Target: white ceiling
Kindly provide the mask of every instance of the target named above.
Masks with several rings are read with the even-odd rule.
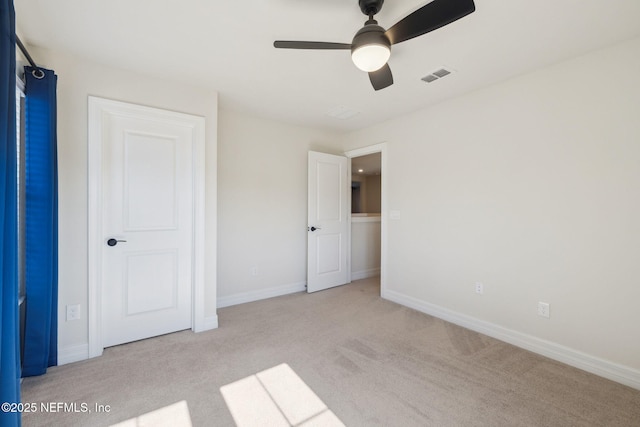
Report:
[[[359,175],[379,175],[381,172],[381,153],[377,152],[379,153],[374,153],[363,156],[351,158],[352,174]],[[360,169],[364,172],[359,172]]]
[[[360,11],[356,0],[254,0],[232,1],[191,0],[16,0],[17,27],[28,45],[65,51],[116,67],[211,88],[219,91],[221,107],[296,124],[340,131],[355,130],[432,105],[446,99],[636,36],[640,34],[640,0],[476,0],[476,11],[467,17],[426,35],[394,46],[389,64],[394,74],[395,85],[377,92],[373,90],[366,75],[353,65],[348,51],[313,51],[274,49],[272,44],[275,39],[324,41],[349,43],[366,18]],[[387,0],[376,18],[381,26],[388,28],[400,19],[428,2],[424,0]],[[419,79],[443,65],[456,70],[451,76],[427,85]],[[358,115],[346,121],[329,117],[324,113],[340,106],[359,111]]]

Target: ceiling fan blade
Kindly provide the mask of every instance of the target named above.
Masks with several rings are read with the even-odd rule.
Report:
[[[393,78],[392,73],[388,64],[386,64],[381,68],[373,72],[369,72],[369,77],[372,85],[376,91],[383,89],[393,84]]]
[[[388,29],[385,34],[393,45],[422,35],[451,23],[475,11],[475,5],[473,0],[434,0],[404,18]]]
[[[318,49],[329,50],[340,49],[347,50],[351,49],[351,44],[341,43],[322,42],[306,41],[281,41],[279,40],[274,42],[274,48],[297,49]]]

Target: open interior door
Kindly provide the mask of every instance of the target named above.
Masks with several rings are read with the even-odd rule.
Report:
[[[347,256],[349,227],[348,222],[350,208],[348,166],[348,159],[345,157],[316,152],[309,152],[308,167],[308,256],[307,289],[309,293],[345,284],[348,280]]]

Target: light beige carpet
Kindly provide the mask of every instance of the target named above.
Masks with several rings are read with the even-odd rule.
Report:
[[[346,426],[598,426],[640,426],[640,391],[607,380],[381,299],[377,279],[369,279],[314,294],[300,293],[218,310],[220,329],[199,334],[186,331],[106,349],[103,357],[50,369],[45,376],[24,379],[23,402],[80,402],[110,406],[109,413],[30,413],[23,416],[23,426],[106,426],[185,400],[194,426],[232,426],[233,421],[219,388],[285,362]]]

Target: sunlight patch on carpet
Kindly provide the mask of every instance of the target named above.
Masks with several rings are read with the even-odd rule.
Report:
[[[147,426],[160,427],[192,427],[188,406],[186,401],[181,401],[176,403],[125,421],[113,425],[110,427],[143,427]]]
[[[240,427],[261,426],[298,426],[302,427],[323,426],[331,427],[344,425],[295,372],[286,364],[282,364],[224,386],[220,390],[236,424]]]

